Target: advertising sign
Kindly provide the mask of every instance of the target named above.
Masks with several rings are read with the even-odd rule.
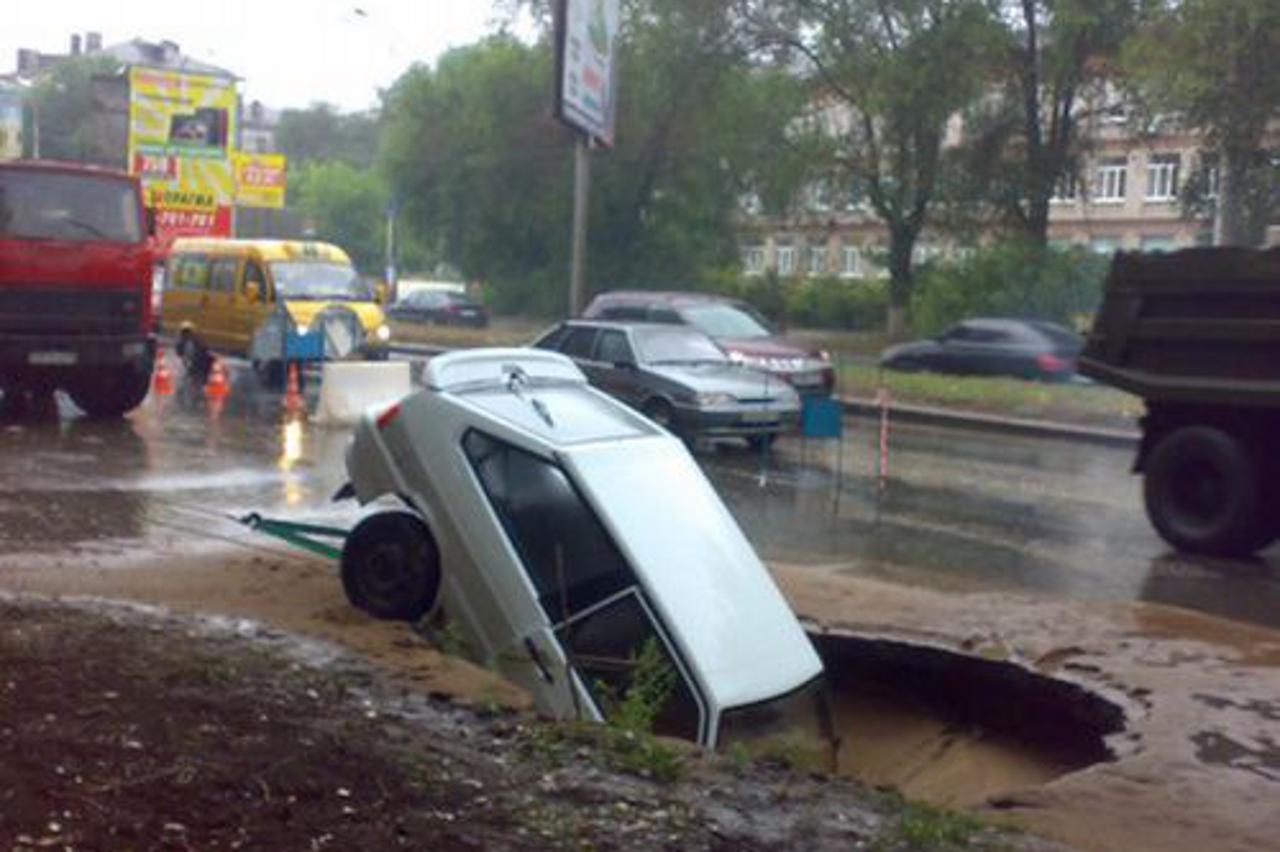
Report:
[[[286,175],[286,157],[281,154],[254,154],[238,152],[233,158],[237,205],[249,207],[280,208],[285,207]]]
[[[0,88],[0,161],[20,158],[23,153],[23,102],[19,92]]]
[[[131,68],[130,72],[129,159],[132,172],[142,178],[148,206],[156,211],[157,233],[162,239],[196,235],[229,236],[231,231],[231,207],[235,199],[235,179],[231,156],[234,145],[237,101],[234,79],[144,68]]]
[[[612,146],[614,138],[617,67],[617,43],[620,20],[619,0],[561,0],[557,37],[557,100],[558,114],[562,120],[605,145]]]

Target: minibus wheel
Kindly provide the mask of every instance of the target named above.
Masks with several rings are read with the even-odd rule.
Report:
[[[417,515],[403,511],[387,511],[364,518],[346,538],[341,557],[341,574],[344,590],[351,604],[377,618],[385,620],[417,621],[433,609],[437,600],[441,579],[439,552],[434,539],[426,525]]]

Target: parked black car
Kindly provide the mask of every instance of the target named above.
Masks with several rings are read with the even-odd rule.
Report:
[[[456,325],[482,328],[488,325],[489,319],[486,308],[464,295],[447,291],[427,290],[417,290],[408,294],[392,305],[387,311],[388,318],[401,322],[440,325]]]
[[[1043,321],[996,318],[975,318],[960,322],[937,337],[890,347],[881,355],[880,364],[886,368],[905,371],[927,371],[968,375],[1009,376],[1042,381],[1068,381],[1075,376],[1077,358],[1083,346],[1083,339],[1067,327]]]
[[[681,326],[584,321],[566,321],[543,334],[533,345],[538,348],[558,351],[574,359],[593,385],[629,404],[683,438],[744,437],[756,447],[765,447],[799,419],[800,398],[790,384],[768,373],[736,363],[707,336],[693,328]]]

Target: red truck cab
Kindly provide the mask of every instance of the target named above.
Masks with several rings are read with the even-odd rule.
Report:
[[[77,164],[36,161],[0,162],[0,388],[7,398],[65,389],[79,408],[94,417],[117,417],[138,406],[148,393],[155,348],[152,297],[153,244],[139,180],[121,172]]]

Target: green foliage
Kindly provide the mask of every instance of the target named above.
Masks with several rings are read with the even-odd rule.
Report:
[[[378,132],[377,118],[370,114],[343,114],[330,104],[317,103],[304,110],[290,109],[282,111],[277,132],[277,140],[281,150],[288,157],[291,166],[297,167],[313,161],[341,161],[359,170],[366,170],[371,167],[377,150]]]
[[[70,57],[57,64],[50,73],[40,78],[29,95],[33,121],[37,121],[41,158],[88,162],[120,168],[124,167],[126,139],[114,137],[103,124],[94,96],[95,78],[128,87],[119,77],[123,70],[113,58],[100,55]],[[34,133],[28,133],[26,143],[28,147],[34,144]]]
[[[975,836],[986,828],[980,821],[969,815],[935,808],[894,797],[890,806],[895,810],[889,829],[876,838],[871,848],[877,852],[949,852],[973,848]]]
[[[1186,126],[1204,133],[1211,153],[1217,154],[1221,175],[1220,187],[1223,242],[1234,244],[1257,244],[1263,239],[1267,222],[1280,210],[1280,176],[1275,163],[1265,148],[1268,126],[1280,116],[1280,5],[1273,0],[1185,0],[1158,7],[1125,52],[1125,66],[1153,110],[1177,114]]]
[[[596,694],[605,698],[605,714],[610,725],[623,730],[639,733],[652,733],[655,721],[672,693],[676,683],[677,673],[662,651],[656,639],[652,637],[645,641],[633,665],[630,682],[621,696],[614,695],[604,684],[597,684]]]
[[[879,330],[885,325],[888,306],[888,283],[886,279],[850,279],[826,276],[781,280],[774,275],[748,276],[732,271],[724,271],[706,278],[708,289],[746,301],[777,325],[810,329]]]
[[[342,161],[318,161],[308,163],[290,174],[290,204],[301,213],[307,227],[313,231],[316,239],[334,243],[350,254],[357,268],[367,273],[374,273],[381,269],[385,255],[385,209],[388,195],[385,187],[374,172],[359,170]]]
[[[793,78],[750,69],[732,35],[726,0],[629,0],[624,6],[617,146],[593,153],[587,275],[588,292],[627,286],[689,288],[708,271],[736,260],[734,215],[741,192],[766,178],[781,157],[777,148],[790,117],[802,101]],[[497,311],[552,315],[566,309],[573,185],[573,135],[552,117],[553,56],[549,44],[527,45],[503,34],[445,54],[433,69],[419,65],[400,78],[387,95],[380,167],[402,194],[406,224],[439,246],[443,259],[459,268],[467,279],[482,279]]]
[[[921,274],[916,294],[911,304],[911,324],[918,334],[935,334],[958,320],[977,315],[1017,316],[1047,320],[1075,327],[1097,308],[1109,260],[1079,247],[1064,249],[1045,247],[1029,241],[1011,241],[980,249],[960,261],[932,265]]]

